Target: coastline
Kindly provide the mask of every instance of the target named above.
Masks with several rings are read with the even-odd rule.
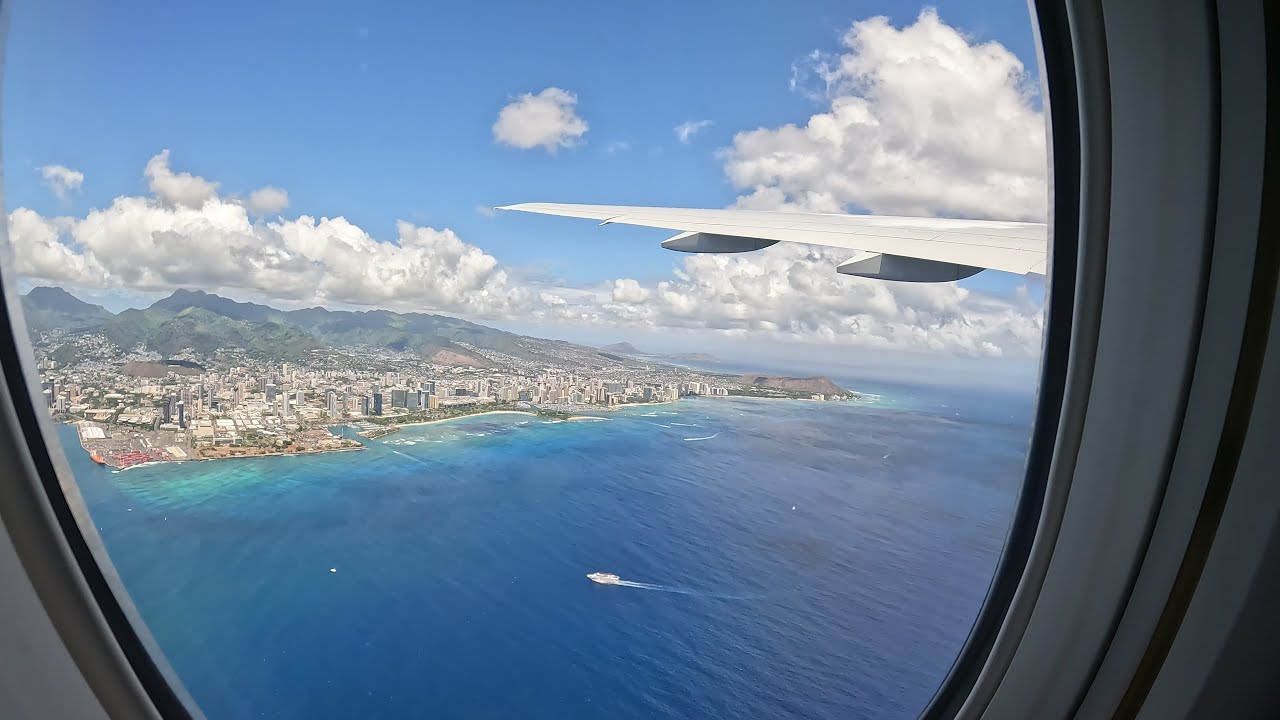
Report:
[[[468,418],[479,417],[489,415],[502,415],[509,414],[513,415],[538,416],[535,412],[512,410],[499,410],[495,411],[489,411],[460,415],[453,417],[399,424],[400,423],[390,423],[389,427],[403,428],[436,424],[450,422]]]
[[[223,460],[297,456],[363,450],[368,448],[362,443],[352,447],[312,449],[289,452],[270,452],[209,457],[192,457],[144,462],[121,468],[105,462],[104,466],[114,471],[123,471],[138,467],[175,463],[199,462]],[[501,415],[519,415],[533,417],[542,417],[538,412],[515,410],[493,410],[438,419],[406,423],[393,423],[383,426],[386,430],[385,435],[403,428],[447,423],[474,417]],[[809,402],[819,402],[808,398],[763,397],[750,395],[728,395],[724,396],[706,396],[707,399],[786,400]],[[623,409],[676,404],[678,401],[667,401],[632,403],[602,409],[606,414]],[[611,419],[598,415],[574,415],[555,422],[597,422]],[[77,440],[83,452],[92,455],[93,451],[85,446],[83,438],[77,430]],[[848,401],[863,399],[858,395]],[[73,425],[78,423],[68,422]]]
[[[163,460],[141,463],[123,468],[119,468],[109,465],[105,465],[115,471],[122,472],[136,468],[150,466],[199,462],[206,462],[224,460],[239,460],[269,457],[286,457],[306,455],[335,453],[365,450],[367,446],[361,445],[353,447],[307,450],[292,452],[275,452],[246,455],[231,455],[219,457],[190,458],[169,460]]]
[[[811,397],[785,397],[773,396],[739,395],[705,396],[706,399],[715,400],[737,399],[746,400],[787,401],[794,401],[814,403],[826,403],[855,402],[862,399],[864,395],[856,392],[854,397],[835,399],[817,400]]]

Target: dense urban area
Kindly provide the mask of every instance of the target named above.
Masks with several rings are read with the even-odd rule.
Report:
[[[732,375],[703,371],[681,364],[689,356],[647,357],[625,343],[598,349],[570,343],[521,336],[441,316],[387,313],[342,313],[318,308],[294,313],[325,314],[311,329],[275,309],[182,290],[146,309],[112,314],[56,288],[37,288],[23,298],[44,402],[54,420],[77,423],[82,446],[99,463],[124,468],[145,463],[256,455],[358,450],[363,445],[351,435],[378,437],[406,425],[492,411],[521,411],[567,419],[638,403],[664,403],[686,398],[746,396],[835,400],[854,396],[824,379]],[[253,344],[262,337],[275,338],[275,344]],[[361,342],[334,342],[343,334]]]

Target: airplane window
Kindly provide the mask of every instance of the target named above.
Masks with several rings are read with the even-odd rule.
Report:
[[[45,411],[105,556],[176,678],[206,717],[915,718],[947,677],[991,586],[1021,487],[1033,413],[1045,302],[1048,152],[1033,30],[1024,2],[952,2],[920,7],[818,0],[635,7],[579,2],[552,12],[528,4],[319,8],[304,3],[74,6],[57,0],[12,8],[4,78],[5,282],[18,290]]]

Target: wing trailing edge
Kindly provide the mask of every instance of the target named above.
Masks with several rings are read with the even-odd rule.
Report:
[[[1047,254],[1047,226],[1039,223],[961,219],[697,209],[539,203],[524,203],[495,209],[599,220],[601,225],[624,224],[675,230],[681,233],[663,242],[663,247],[681,252],[708,253],[751,252],[783,241],[855,250],[858,254],[837,266],[838,273],[907,282],[945,282],[966,278],[986,268],[1018,274],[1044,274]]]

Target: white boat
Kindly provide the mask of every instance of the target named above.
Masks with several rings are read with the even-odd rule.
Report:
[[[621,579],[617,574],[598,572],[587,574],[587,578],[599,584],[614,585],[618,585]]]

